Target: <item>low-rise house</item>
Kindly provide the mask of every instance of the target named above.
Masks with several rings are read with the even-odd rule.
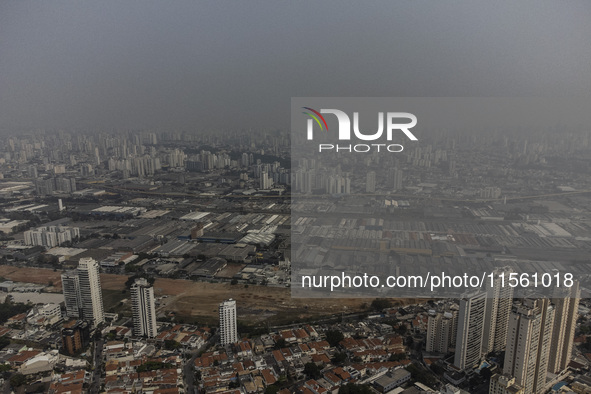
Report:
[[[52,371],[59,358],[59,354],[57,350],[53,350],[45,353],[40,353],[22,363],[18,371],[24,375],[29,375],[38,373],[43,372]]]

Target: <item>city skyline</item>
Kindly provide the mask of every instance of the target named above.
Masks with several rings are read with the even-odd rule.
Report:
[[[278,3],[270,0],[177,2],[103,0],[98,2],[12,0],[0,2],[0,359],[0,391],[69,394],[165,393],[170,394],[535,394],[591,392],[591,26],[591,4],[585,0],[468,1],[309,1]]]

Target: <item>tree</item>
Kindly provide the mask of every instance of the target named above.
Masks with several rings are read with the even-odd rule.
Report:
[[[277,340],[274,347],[276,348],[274,349],[280,349],[286,347],[286,342],[284,338],[281,338]]]
[[[174,340],[165,340],[165,341],[164,345],[166,350],[175,350],[179,348],[181,344]]]
[[[400,361],[404,360],[408,358],[406,354],[405,353],[401,353],[395,354],[397,353],[392,353],[389,357],[388,361],[394,362],[395,361]]]
[[[230,390],[231,389],[239,388],[240,387],[240,383],[239,380],[232,380],[234,381],[230,381],[229,386]]]
[[[12,303],[10,295],[6,298],[4,303],[0,304],[0,324],[4,323],[11,317],[18,314],[23,313],[28,311],[31,307],[25,304],[19,303]]]
[[[386,299],[376,299],[372,301],[371,305],[371,309],[377,311],[381,311],[392,307],[392,304],[390,300]]]
[[[407,332],[407,326],[404,324],[400,324],[396,329],[397,333],[401,335],[405,335]]]
[[[317,379],[320,377],[321,371],[317,364],[313,362],[309,362],[305,364],[303,373],[311,379]]]
[[[0,349],[2,349],[8,345],[10,344],[10,339],[6,337],[2,336],[1,338],[0,336]]]
[[[278,387],[274,385],[269,385],[271,386],[267,386],[265,390],[265,394],[275,394],[279,392],[279,388]]]
[[[326,339],[333,348],[335,346],[344,339],[344,336],[341,331],[335,330],[329,330],[325,332],[326,338]]]
[[[172,364],[155,361],[148,361],[138,367],[137,366],[136,372],[140,373],[143,372],[152,371],[162,369],[168,369],[172,367]]]
[[[336,353],[335,353],[331,361],[335,364],[340,364],[344,363],[347,359],[347,354],[343,352],[338,352]]]
[[[414,380],[433,388],[437,383],[435,379],[431,374],[417,366],[413,364],[411,364],[406,367],[407,371],[411,373],[411,376]]]
[[[19,373],[15,373],[10,379],[10,385],[15,388],[19,387],[25,384],[27,380],[27,379],[23,374]]]

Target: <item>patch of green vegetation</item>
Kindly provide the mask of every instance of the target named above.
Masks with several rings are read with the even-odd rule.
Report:
[[[158,370],[163,369],[167,369],[172,368],[172,364],[154,361],[147,361],[147,362],[139,366],[136,371],[139,373],[144,372]]]
[[[411,376],[413,380],[421,383],[426,385],[430,387],[434,387],[437,383],[437,382],[433,375],[417,366],[413,364],[409,364],[406,368],[407,371],[411,373]]]
[[[170,340],[166,340],[164,344],[166,350],[175,350],[179,348],[180,347],[180,343],[176,342],[178,341]]]
[[[341,331],[337,330],[329,330],[325,332],[327,342],[333,347],[338,345],[344,338],[344,336]]]
[[[125,305],[122,301],[130,296],[128,292],[124,293],[119,290],[107,290],[103,289],[102,291],[104,308],[106,312],[113,313],[117,313],[121,315],[127,315],[131,316],[131,311],[129,305]]]
[[[7,296],[5,303],[0,303],[0,324],[4,323],[11,317],[21,313],[27,312],[27,311],[32,308],[28,305],[20,303],[12,303]]]
[[[23,375],[19,373],[15,373],[17,374],[12,375],[10,379],[10,384],[14,389],[23,385],[27,382],[27,378]]]

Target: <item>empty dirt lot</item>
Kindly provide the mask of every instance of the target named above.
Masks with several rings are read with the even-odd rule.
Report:
[[[179,316],[209,320],[217,319],[217,307],[220,302],[229,298],[237,300],[239,319],[245,322],[254,322],[268,320],[275,323],[289,322],[309,317],[317,317],[350,312],[361,311],[370,303],[372,299],[305,299],[291,298],[289,289],[276,287],[234,285],[219,283],[196,282],[185,280],[158,278],[154,284],[155,293],[156,297],[167,296],[160,300],[161,304],[158,308],[160,312],[174,312]],[[61,291],[61,272],[48,269],[26,267],[0,266],[0,276],[10,280],[33,283],[47,284],[51,281],[54,286],[51,290],[57,292]],[[101,285],[104,290],[123,291],[127,277],[123,275],[101,274]]]

